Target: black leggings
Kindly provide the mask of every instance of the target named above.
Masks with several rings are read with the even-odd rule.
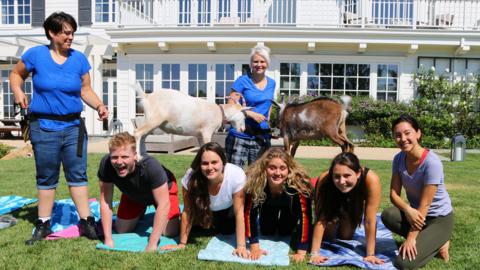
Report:
[[[277,230],[279,235],[291,235],[294,229],[296,224],[295,222],[296,220],[292,214],[291,211],[287,205],[279,207],[272,206],[267,204],[262,206],[260,217],[260,230],[263,235],[273,235],[277,233]]]
[[[223,210],[216,211],[212,211],[213,215],[213,222],[214,228],[216,233],[224,234],[231,234],[235,233],[235,217],[234,213],[233,206]]]
[[[438,252],[441,247],[451,238],[453,229],[453,212],[445,216],[433,217],[427,217],[426,224],[417,236],[416,240],[417,254],[415,259],[409,262],[408,258],[403,259],[400,253],[396,258],[394,264],[398,269],[414,269],[422,267],[428,263]],[[395,207],[391,207],[383,210],[381,217],[383,222],[387,228],[393,232],[407,238],[410,227],[405,215],[402,211]]]

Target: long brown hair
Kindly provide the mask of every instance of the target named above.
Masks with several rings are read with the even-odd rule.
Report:
[[[203,145],[199,150],[191,164],[192,173],[187,187],[188,189],[188,202],[189,200],[188,208],[190,221],[194,224],[198,224],[205,228],[211,228],[213,220],[213,215],[210,209],[210,195],[208,189],[208,179],[203,174],[201,170],[202,155],[207,151],[211,151],[217,154],[221,158],[224,169],[227,161],[225,153],[222,147],[218,143],[210,142]]]
[[[266,170],[270,161],[275,158],[280,158],[287,166],[289,171],[284,188],[289,187],[294,189],[299,193],[309,198],[313,189],[309,180],[309,177],[304,168],[298,163],[288,154],[283,149],[274,147],[269,149],[254,163],[249,167],[246,173],[248,178],[245,188],[245,194],[252,194],[252,199],[255,206],[264,202],[266,198],[265,189],[268,181],[267,180]]]
[[[359,160],[355,154],[347,152],[344,152],[339,154],[333,159],[327,175],[326,175],[324,180],[320,179],[316,186],[315,195],[315,211],[316,219],[329,222],[332,221],[338,221],[342,215],[347,215],[355,226],[359,226],[361,223],[364,210],[364,202],[366,198],[366,188],[364,179],[362,179],[364,174],[363,169],[360,165]],[[352,190],[347,193],[342,193],[335,185],[333,179],[333,170],[336,164],[347,166],[356,173],[362,172],[362,174],[358,180],[356,185]]]

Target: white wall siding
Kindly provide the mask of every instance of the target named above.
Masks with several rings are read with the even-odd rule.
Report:
[[[77,22],[78,24],[78,2],[79,0],[45,0],[45,18],[46,18],[51,14],[58,11],[62,11],[69,14],[73,16]]]
[[[398,92],[398,100],[408,102],[413,98],[414,94],[414,84],[413,80],[414,75],[417,71],[417,55],[412,55],[404,59],[399,71],[400,78],[400,82]]]
[[[337,0],[305,0],[301,1],[297,1],[297,25],[337,25],[338,22],[340,22],[339,17],[339,8],[337,5]]]
[[[120,55],[117,60],[117,95],[118,115],[118,119],[122,122],[124,131],[132,131],[133,129],[131,120],[135,113],[135,93],[132,94],[133,89],[131,89],[130,74],[130,63],[129,58],[124,56]]]

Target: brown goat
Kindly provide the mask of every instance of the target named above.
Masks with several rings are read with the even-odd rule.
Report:
[[[348,114],[346,108],[349,106],[350,98],[348,97],[343,98],[343,105],[333,99],[326,97],[321,97],[308,102],[299,104],[280,104],[273,102],[280,108],[278,120],[281,135],[284,141],[284,150],[290,153],[293,158],[301,140],[314,140],[328,137],[342,148],[342,152],[353,152],[354,145],[349,141],[347,137],[345,121]],[[293,146],[290,151],[291,144]]]

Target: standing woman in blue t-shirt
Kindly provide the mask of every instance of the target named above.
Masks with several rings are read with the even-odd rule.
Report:
[[[246,128],[244,132],[240,132],[232,128],[227,136],[225,145],[227,157],[229,162],[242,167],[247,164],[251,164],[267,149],[271,146],[268,121],[271,109],[275,88],[275,81],[265,75],[266,71],[270,63],[270,49],[262,45],[258,45],[252,49],[250,56],[250,61],[251,75],[243,75],[235,80],[232,86],[229,103],[239,102],[244,103],[253,109],[245,111],[246,119]]]
[[[36,168],[36,178],[38,194],[38,216],[32,238],[25,243],[32,244],[36,241],[43,239],[52,232],[49,227],[61,163],[65,174],[71,196],[77,208],[80,218],[79,226],[81,235],[91,239],[97,239],[95,228],[95,220],[91,215],[88,200],[87,177],[86,171],[87,163],[87,136],[84,122],[80,115],[83,109],[83,101],[98,112],[99,120],[107,119],[109,111],[91,88],[89,72],[90,66],[84,54],[71,48],[77,25],[75,19],[70,15],[63,12],[55,12],[46,19],[43,26],[50,44],[37,46],[32,48],[25,52],[12,71],[9,78],[12,91],[15,97],[15,102],[24,109],[28,108],[30,124],[30,138],[34,152]],[[23,83],[32,72],[33,90],[33,96],[30,104],[22,89]]]
[[[449,245],[453,229],[453,211],[450,198],[445,188],[443,167],[438,155],[419,145],[422,133],[417,121],[412,116],[404,115],[396,119],[392,125],[392,130],[395,137],[395,141],[401,152],[396,155],[393,160],[390,199],[394,206],[386,209],[382,212],[382,220],[388,229],[406,238],[405,242],[400,246],[399,253],[393,265],[400,269],[415,269],[425,266],[436,254],[447,263],[449,259]],[[408,203],[401,198],[401,192],[402,186],[406,192]]]

